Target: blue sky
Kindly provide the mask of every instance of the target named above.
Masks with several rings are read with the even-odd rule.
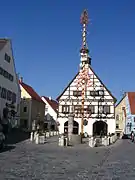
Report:
[[[23,77],[25,82],[29,84],[41,95],[51,96],[55,98],[62,92],[64,88],[72,79],[78,70],[80,61],[79,51],[81,46],[81,35],[80,14],[85,7],[88,11],[91,22],[88,27],[89,34],[87,39],[92,58],[92,66],[94,70],[109,89],[118,99],[121,97],[123,91],[135,91],[135,85],[134,81],[135,71],[135,13],[134,9],[135,5],[135,0],[101,0],[84,0],[86,1],[78,0],[75,1],[71,0],[58,0],[54,1],[48,0],[39,0],[31,1],[25,0],[21,1],[15,0],[6,0],[1,2],[0,10],[1,14],[0,19],[1,24],[0,33],[0,37],[7,37],[12,39],[15,60],[17,72],[19,72]]]

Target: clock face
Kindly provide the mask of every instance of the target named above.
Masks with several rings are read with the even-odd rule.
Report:
[[[99,90],[99,95],[102,95],[100,96],[104,95],[104,91],[103,90]]]

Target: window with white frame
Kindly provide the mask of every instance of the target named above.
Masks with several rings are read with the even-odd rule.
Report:
[[[69,105],[63,105],[62,108],[62,113],[67,114],[65,113],[69,113]]]

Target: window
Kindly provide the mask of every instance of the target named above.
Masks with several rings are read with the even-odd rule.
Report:
[[[15,103],[16,101],[16,94],[14,93],[12,93],[12,103]]]
[[[7,93],[7,100],[10,101],[11,101],[12,97],[12,92],[8,90]]]
[[[3,70],[0,66],[0,75],[3,75]]]
[[[46,105],[45,110],[45,112],[48,112],[48,107]]]
[[[0,94],[1,98],[6,99],[9,101],[12,101],[12,103],[16,103],[16,94],[12,92],[11,91],[6,89],[6,88],[0,86]]]
[[[135,116],[134,118],[134,123],[135,121]]]
[[[82,92],[80,91],[73,91],[73,96],[77,96],[75,97],[81,96]]]
[[[119,121],[119,115],[116,115],[116,120]]]
[[[119,129],[119,124],[116,124],[116,129]]]
[[[98,110],[99,113],[103,113],[104,109],[102,105],[99,105]]]
[[[63,105],[62,108],[62,113],[66,113],[64,114],[69,113],[69,106],[67,105]]]
[[[27,108],[26,105],[23,109],[23,112],[27,112]]]
[[[3,72],[3,76],[6,78],[10,77],[8,75],[10,74],[8,72],[4,70]]]
[[[13,76],[10,74],[9,73],[8,79],[11,81],[13,81]]]
[[[98,91],[90,91],[90,96],[98,96],[99,95]]]
[[[13,81],[13,76],[1,67],[0,68],[0,75],[1,75],[10,80],[11,81]]]
[[[100,90],[98,91],[99,95],[100,96],[104,96],[104,90]]]
[[[104,114],[109,114],[110,112],[110,106],[109,105],[105,105],[103,110],[104,112]]]
[[[78,113],[81,113],[81,105],[75,105],[74,107],[74,111]]]
[[[98,90],[96,91],[90,91],[90,96],[104,96],[104,90]]]
[[[5,88],[2,88],[1,94],[1,98],[6,99],[6,95],[7,91]]]
[[[6,60],[9,64],[11,59],[10,57],[6,52],[5,54],[5,62]]]
[[[95,106],[93,105],[89,105],[87,111],[88,109],[89,114],[91,111],[91,114],[94,114],[95,112]]]

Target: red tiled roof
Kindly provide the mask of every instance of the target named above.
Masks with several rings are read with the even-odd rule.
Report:
[[[49,97],[43,96],[42,96],[48,103],[55,111],[57,114],[58,110],[58,102],[52,99],[47,98]]]
[[[38,101],[44,103],[39,95],[36,93],[32,87],[20,81],[19,82],[19,83],[27,92],[32,98],[33,99]]]
[[[130,107],[131,114],[135,114],[135,92],[128,92],[128,96]]]

